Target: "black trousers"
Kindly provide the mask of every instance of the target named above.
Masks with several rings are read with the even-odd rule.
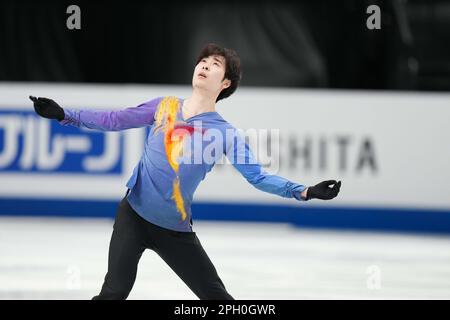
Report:
[[[129,204],[125,196],[120,203],[115,220],[109,249],[108,268],[101,291],[94,299],[127,299],[136,279],[138,263],[145,249],[150,249],[157,253],[185,283],[199,299],[232,300],[233,298],[227,291],[216,270],[203,248],[195,232],[179,232],[163,228],[148,222],[137,214]]]

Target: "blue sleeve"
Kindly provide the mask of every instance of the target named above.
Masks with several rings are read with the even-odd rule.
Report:
[[[59,123],[63,125],[70,125],[78,127],[83,127],[105,131],[116,131],[147,126],[153,123],[156,110],[163,97],[160,97],[141,104],[137,106],[115,111],[91,110],[80,110],[64,109],[65,118]]]
[[[257,162],[244,138],[239,133],[236,129],[234,129],[235,133],[233,138],[226,142],[226,148],[225,153],[228,159],[249,183],[259,190],[277,195],[287,198],[294,198],[301,201],[304,201],[299,194],[308,187],[304,185],[292,182],[280,176],[270,174],[263,170],[262,166]]]

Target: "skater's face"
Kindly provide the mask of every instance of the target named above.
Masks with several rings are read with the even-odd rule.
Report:
[[[199,61],[195,68],[192,83],[193,87],[200,88],[218,96],[222,90],[229,87],[231,83],[231,81],[227,79],[224,79],[226,64],[225,58],[221,56],[217,55],[212,55],[204,58]]]

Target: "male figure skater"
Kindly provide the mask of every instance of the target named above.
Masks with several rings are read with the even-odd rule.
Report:
[[[237,88],[241,78],[240,60],[235,51],[209,43],[200,51],[192,80],[192,95],[187,99],[172,97],[159,97],[134,107],[116,111],[76,110],[64,109],[51,99],[30,97],[39,116],[58,120],[60,124],[109,131],[149,126],[151,130],[147,138],[143,154],[127,184],[127,193],[120,203],[115,219],[109,250],[108,269],[101,291],[94,299],[126,299],[134,285],[139,261],[144,249],[151,249],[158,254],[200,299],[214,299],[219,300],[232,299],[192,228],[191,204],[194,192],[199,184],[224,153],[236,169],[257,189],[284,197],[305,201],[314,198],[328,200],[337,196],[341,183],[334,180],[325,181],[310,187],[292,182],[279,176],[268,174],[255,160],[244,138],[237,133],[230,139],[226,132],[236,132],[235,128],[220,116],[215,109],[216,102],[230,96]],[[215,153],[209,161],[195,159],[197,148],[203,148],[215,142]],[[208,135],[208,131],[219,133],[223,139],[204,139],[193,148],[185,142],[196,137]]]

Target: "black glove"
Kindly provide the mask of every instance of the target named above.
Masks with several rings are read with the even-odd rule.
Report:
[[[41,116],[50,119],[58,119],[56,120],[61,121],[64,119],[65,115],[63,108],[62,108],[54,101],[50,99],[42,97],[37,98],[33,96],[29,96],[30,100],[33,101],[35,112]]]
[[[335,198],[338,194],[340,190],[341,182],[341,181],[337,182],[334,180],[328,180],[319,183],[314,186],[308,187],[307,192],[307,196],[305,200],[309,200],[315,198],[323,200],[329,200]],[[331,188],[329,188],[329,185],[335,185]]]

